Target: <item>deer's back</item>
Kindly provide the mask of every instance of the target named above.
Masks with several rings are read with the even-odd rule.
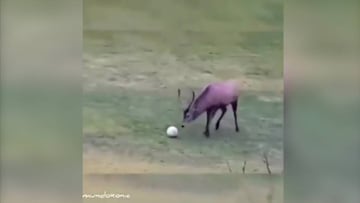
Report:
[[[210,106],[226,105],[238,99],[239,93],[239,88],[238,84],[234,81],[226,81],[224,82],[213,83],[207,86],[208,89],[209,87],[207,94],[203,98],[201,102],[200,101],[201,105],[204,109]]]

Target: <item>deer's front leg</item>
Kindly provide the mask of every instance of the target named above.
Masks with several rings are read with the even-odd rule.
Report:
[[[207,114],[206,124],[204,134],[208,139],[210,135],[209,129],[209,126],[217,110],[217,108],[211,108],[213,107],[209,108],[208,108],[206,112]]]

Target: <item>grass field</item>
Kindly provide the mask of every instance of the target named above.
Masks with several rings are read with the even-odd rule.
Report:
[[[269,177],[264,163],[262,153],[267,151],[272,174],[281,174],[283,169],[283,64],[283,55],[282,4],[281,0],[205,0],[84,0],[84,61],[83,134],[84,146],[83,155],[84,193],[123,192],[131,193],[131,202],[282,202],[282,181],[279,175]],[[207,140],[202,133],[205,122],[204,116],[180,131],[180,139],[170,139],[166,137],[165,130],[168,125],[180,125],[182,115],[181,106],[177,99],[177,88],[183,88],[183,95],[187,98],[190,89],[198,90],[208,83],[227,79],[235,79],[242,83],[244,87],[239,103],[238,112],[240,133],[236,133],[232,113],[226,113],[219,131],[214,132],[214,123],[211,127],[211,137]],[[246,160],[246,174],[259,174],[250,176],[240,176]]]
[[[270,150],[275,163],[281,165],[274,168],[281,168],[282,156],[283,121],[282,86],[282,2],[264,1],[205,1],[116,1],[112,0],[100,1],[86,0],[84,4],[84,95],[83,105],[84,119],[84,139],[88,149],[90,145],[100,149],[138,157],[142,160],[181,164],[203,163],[210,166],[232,160],[234,167],[244,161],[258,158],[261,164],[261,151]],[[173,140],[166,138],[164,131],[168,125],[178,125],[181,118],[181,109],[176,97],[176,91],[178,87],[185,89],[193,88],[197,90],[207,83],[224,79],[236,79],[247,84],[240,101],[239,112],[240,134],[235,134],[231,114],[226,114],[221,130],[212,133],[211,139],[204,139],[202,132],[204,125],[203,118],[181,131],[181,139]],[[255,167],[254,171],[264,171]]]
[[[268,151],[273,170],[279,174],[282,170],[283,134],[283,122],[282,81],[283,59],[282,2],[278,0],[237,1],[233,0],[220,1],[214,0],[203,1],[199,0],[134,0],[130,1],[110,0],[85,0],[84,5],[84,97],[83,101],[84,139],[84,171],[88,173],[112,173],[141,172],[169,172],[174,171],[186,173],[191,172],[228,172],[228,167],[226,163],[230,163],[233,172],[241,172],[243,161],[248,161],[249,173],[266,173],[261,156],[262,151]],[[245,84],[238,110],[240,133],[235,133],[232,114],[227,112],[219,131],[215,132],[212,124],[210,140],[203,137],[204,117],[181,130],[179,139],[168,139],[164,133],[168,125],[179,125],[182,114],[176,95],[177,88],[197,90],[207,83],[226,79],[236,79]],[[128,168],[122,167],[126,159]],[[182,171],[186,166],[191,169]]]

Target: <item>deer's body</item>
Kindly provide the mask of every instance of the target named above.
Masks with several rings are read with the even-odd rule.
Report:
[[[195,120],[201,115],[206,112],[207,116],[206,127],[204,133],[206,137],[209,137],[209,126],[213,118],[218,110],[221,110],[222,112],[216,124],[215,130],[219,128],[221,120],[225,114],[227,110],[227,106],[231,104],[233,112],[235,123],[235,129],[238,133],[239,129],[237,119],[237,106],[240,90],[238,83],[235,81],[230,80],[228,81],[212,83],[204,87],[197,97],[195,99],[195,95],[194,91],[192,100],[188,106],[184,111],[183,119],[183,123],[189,123]]]

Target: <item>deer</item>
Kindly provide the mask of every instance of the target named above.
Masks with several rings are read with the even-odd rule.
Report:
[[[238,101],[240,93],[240,87],[236,81],[232,80],[225,81],[219,82],[214,82],[207,85],[203,87],[199,94],[196,96],[195,92],[192,89],[192,98],[186,108],[183,108],[183,116],[181,128],[185,128],[185,124],[188,124],[196,120],[201,115],[206,112],[206,122],[204,134],[206,138],[210,138],[210,132],[209,127],[217,111],[221,110],[221,114],[217,121],[215,126],[215,130],[219,129],[221,121],[227,111],[227,106],[231,105],[233,113],[235,127],[235,131],[239,133],[239,128],[238,124],[237,113]],[[178,88],[178,95],[179,101],[181,96],[181,90],[182,89]]]

